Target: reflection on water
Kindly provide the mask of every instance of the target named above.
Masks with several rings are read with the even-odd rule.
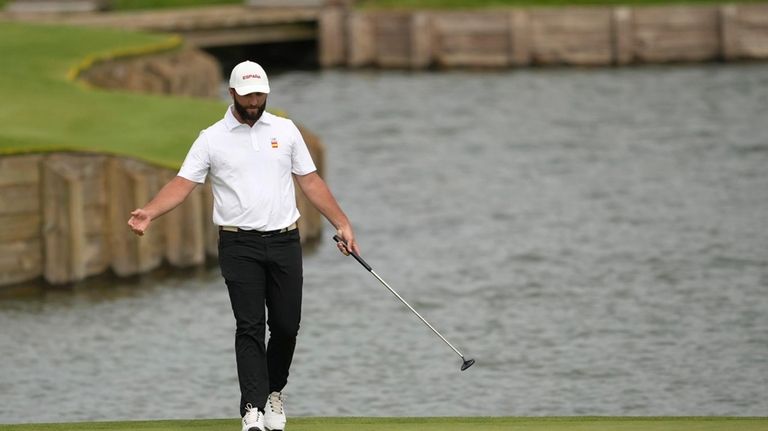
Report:
[[[305,260],[305,299],[301,335],[287,393],[290,415],[764,415],[768,408],[768,125],[768,65],[733,65],[589,70],[533,70],[493,73],[303,72],[274,76],[270,105],[282,107],[321,136],[328,147],[328,182],[356,225],[365,260],[459,349],[479,362],[468,371],[459,373],[460,359],[354,261],[338,254],[329,236]],[[232,335],[234,324],[224,286],[215,267],[188,275],[150,276],[130,281],[103,280],[107,287],[82,286],[72,291],[50,291],[0,299],[0,395],[0,422],[106,419],[236,417],[238,398]]]

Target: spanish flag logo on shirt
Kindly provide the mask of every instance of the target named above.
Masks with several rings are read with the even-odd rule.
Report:
[[[276,138],[272,138],[271,141],[271,147],[274,149],[278,148],[278,142]]]

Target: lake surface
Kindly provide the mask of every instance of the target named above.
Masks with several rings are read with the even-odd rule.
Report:
[[[286,396],[289,416],[596,415],[765,415],[768,410],[768,64],[580,70],[574,69],[436,73],[323,71],[273,74],[270,101],[321,136],[327,147],[327,180],[355,226],[365,260],[450,341],[478,363],[460,373],[460,358],[351,258],[338,254],[327,230],[325,239],[305,255],[305,289],[302,328]],[[239,397],[234,360],[234,324],[225,287],[216,267],[166,275],[160,272],[128,281],[94,280],[70,291],[44,290],[0,299],[0,423],[129,419],[236,417]]]

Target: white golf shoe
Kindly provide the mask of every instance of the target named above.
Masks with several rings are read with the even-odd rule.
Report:
[[[265,408],[264,423],[267,430],[272,431],[281,431],[285,429],[286,419],[284,408],[284,400],[281,392],[272,392],[268,397]]]
[[[264,431],[264,416],[257,408],[253,408],[251,404],[247,404],[245,410],[246,408],[246,413],[242,420],[242,431]]]

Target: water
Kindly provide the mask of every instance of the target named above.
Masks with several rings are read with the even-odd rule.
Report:
[[[338,254],[328,235],[305,259],[305,298],[301,335],[287,392],[289,415],[437,416],[452,415],[765,415],[768,407],[768,64],[585,70],[532,70],[494,73],[300,72],[273,76],[270,105],[283,108],[322,137],[328,148],[328,183],[355,224],[365,260],[476,365],[460,373],[460,359],[353,260]],[[234,324],[225,288],[216,268],[189,275],[158,276],[67,291],[46,291],[0,301],[0,423],[108,419],[236,417],[238,399],[232,335]]]

